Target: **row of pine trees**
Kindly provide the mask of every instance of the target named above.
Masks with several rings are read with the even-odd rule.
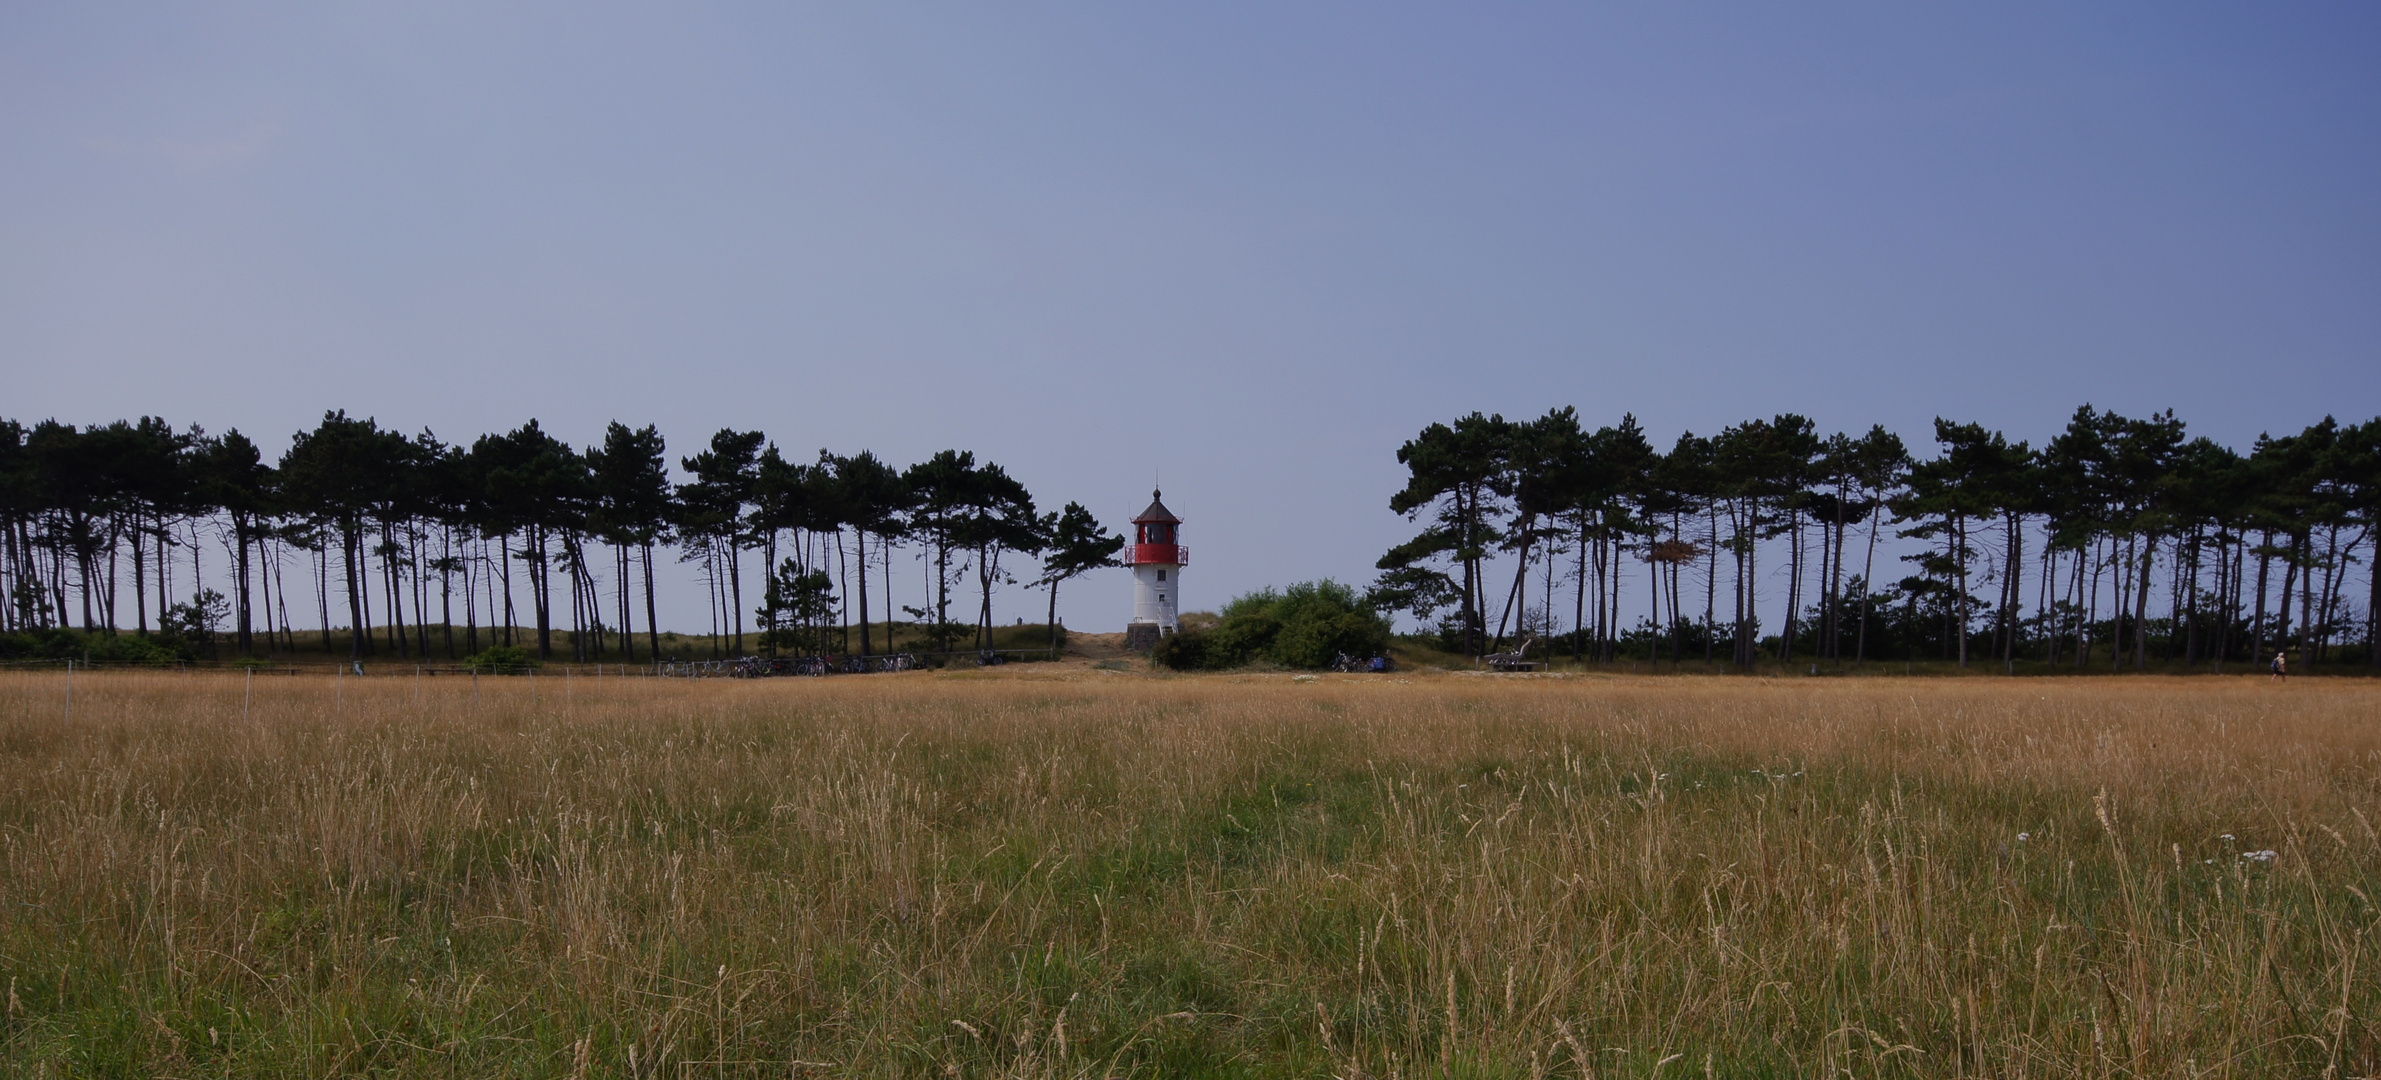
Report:
[[[680,464],[688,480],[672,482],[664,438],[655,428],[611,423],[601,444],[578,450],[530,423],[454,445],[426,431],[413,437],[334,410],[272,463],[237,429],[216,435],[151,417],[99,425],[0,423],[0,632],[76,629],[95,634],[226,634],[240,655],[300,649],[298,625],[314,623],[322,652],[423,658],[472,654],[531,632],[538,657],[553,658],[560,627],[572,659],[621,658],[648,658],[660,658],[654,561],[670,552],[699,567],[707,590],[713,651],[879,652],[890,647],[887,602],[898,549],[929,563],[929,597],[906,611],[947,649],[967,632],[952,617],[953,595],[977,594],[971,625],[977,645],[989,643],[995,587],[1015,583],[1014,556],[1040,556],[1038,584],[1050,587],[1054,634],[1057,583],[1113,562],[1122,544],[1078,504],[1041,514],[1027,488],[1000,466],[957,450],[899,469],[866,452],[790,460],[760,432],[723,430]],[[208,553],[221,557],[230,595],[205,587]],[[757,551],[766,580],[745,582],[742,565]]]
[[[1656,449],[1633,418],[1589,432],[1569,407],[1524,422],[1477,414],[1426,428],[1397,452],[1409,478],[1390,506],[1425,528],[1381,558],[1371,601],[1439,624],[1449,646],[1475,655],[1528,635],[1559,637],[1575,657],[1723,660],[1746,668],[1761,660],[1915,658],[2146,668],[2155,660],[2192,666],[2292,652],[2314,661],[2338,660],[2359,643],[2366,661],[2380,666],[2381,419],[2347,426],[2328,418],[2295,434],[2260,436],[2245,453],[2188,433],[2171,411],[2133,419],[2085,406],[2041,448],[1977,424],[1936,420],[1932,456],[1917,460],[1892,431],[1824,434],[1807,418],[1789,414],[1732,425],[1711,436],[1683,433],[1666,453]],[[1783,581],[1783,620],[1764,625],[1755,599],[1765,571]],[[1879,538],[1908,574],[1879,585]],[[1625,569],[1651,586],[1624,600]]]

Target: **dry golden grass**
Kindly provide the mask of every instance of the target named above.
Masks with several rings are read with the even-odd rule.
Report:
[[[2374,960],[2381,684],[2244,679],[1161,678],[1013,668],[1001,673],[697,683],[610,679],[258,679],[248,708],[239,675],[78,675],[71,720],[55,674],[0,685],[0,965],[9,986],[0,1066],[24,1075],[1696,1076],[1701,1075],[2265,1076],[2369,1074],[2381,1050]]]

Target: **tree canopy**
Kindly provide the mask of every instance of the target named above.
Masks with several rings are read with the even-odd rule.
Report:
[[[2380,665],[2381,419],[2346,425],[2328,417],[2298,433],[2262,436],[2244,454],[2190,433],[2171,411],[2131,419],[2085,405],[2040,449],[1977,423],[1936,419],[1931,455],[1915,459],[1891,431],[1827,434],[1793,413],[1734,424],[1709,437],[1683,432],[1667,453],[1654,452],[1633,418],[1587,433],[1567,406],[1526,422],[1477,413],[1427,427],[1397,451],[1409,477],[1388,505],[1422,527],[1379,559],[1369,602],[1435,626],[1446,647],[1476,655],[1523,636],[1555,641],[1578,657],[1721,660],[1741,666],[1799,658],[1860,660],[1880,656],[2148,667],[2153,657],[2193,665],[2265,659],[2275,648]],[[1880,541],[1908,574],[1882,581],[1875,565]],[[1491,562],[1511,572],[1501,591],[1486,588]],[[1624,584],[1634,578],[1640,613],[1624,614]]]
[[[639,658],[634,625],[642,609],[644,657],[660,656],[654,558],[672,546],[703,578],[713,649],[743,653],[750,614],[771,646],[869,654],[884,646],[870,631],[872,600],[889,615],[894,561],[901,550],[929,564],[937,582],[927,607],[943,640],[951,639],[950,590],[968,580],[977,587],[974,627],[979,643],[989,641],[994,593],[1016,580],[1013,559],[1053,551],[1033,583],[1046,586],[1112,564],[1118,545],[1077,502],[1058,515],[1040,515],[1026,486],[1001,466],[955,449],[903,470],[867,451],[790,460],[762,432],[721,429],[671,471],[667,442],[656,427],[610,423],[600,444],[577,449],[533,421],[459,445],[332,410],[271,462],[245,434],[176,427],[156,417],[89,427],[0,421],[0,634],[83,633],[155,644],[140,657],[186,654],[188,641],[225,631],[240,655],[297,649],[297,625],[314,622],[322,649],[354,656],[461,657],[497,647],[533,649],[536,656]],[[760,588],[745,589],[744,562],[760,555]],[[211,551],[229,556],[210,579],[204,564]],[[49,637],[24,648],[67,649]],[[228,581],[228,598],[206,585]]]

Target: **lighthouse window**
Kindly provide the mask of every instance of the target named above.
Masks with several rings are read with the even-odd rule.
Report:
[[[1157,580],[1162,582],[1166,580],[1166,571],[1160,568],[1157,572]]]

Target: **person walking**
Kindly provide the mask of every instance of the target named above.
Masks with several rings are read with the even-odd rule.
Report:
[[[2286,681],[2286,651],[2276,653],[2270,664],[2271,677],[2275,681]]]

